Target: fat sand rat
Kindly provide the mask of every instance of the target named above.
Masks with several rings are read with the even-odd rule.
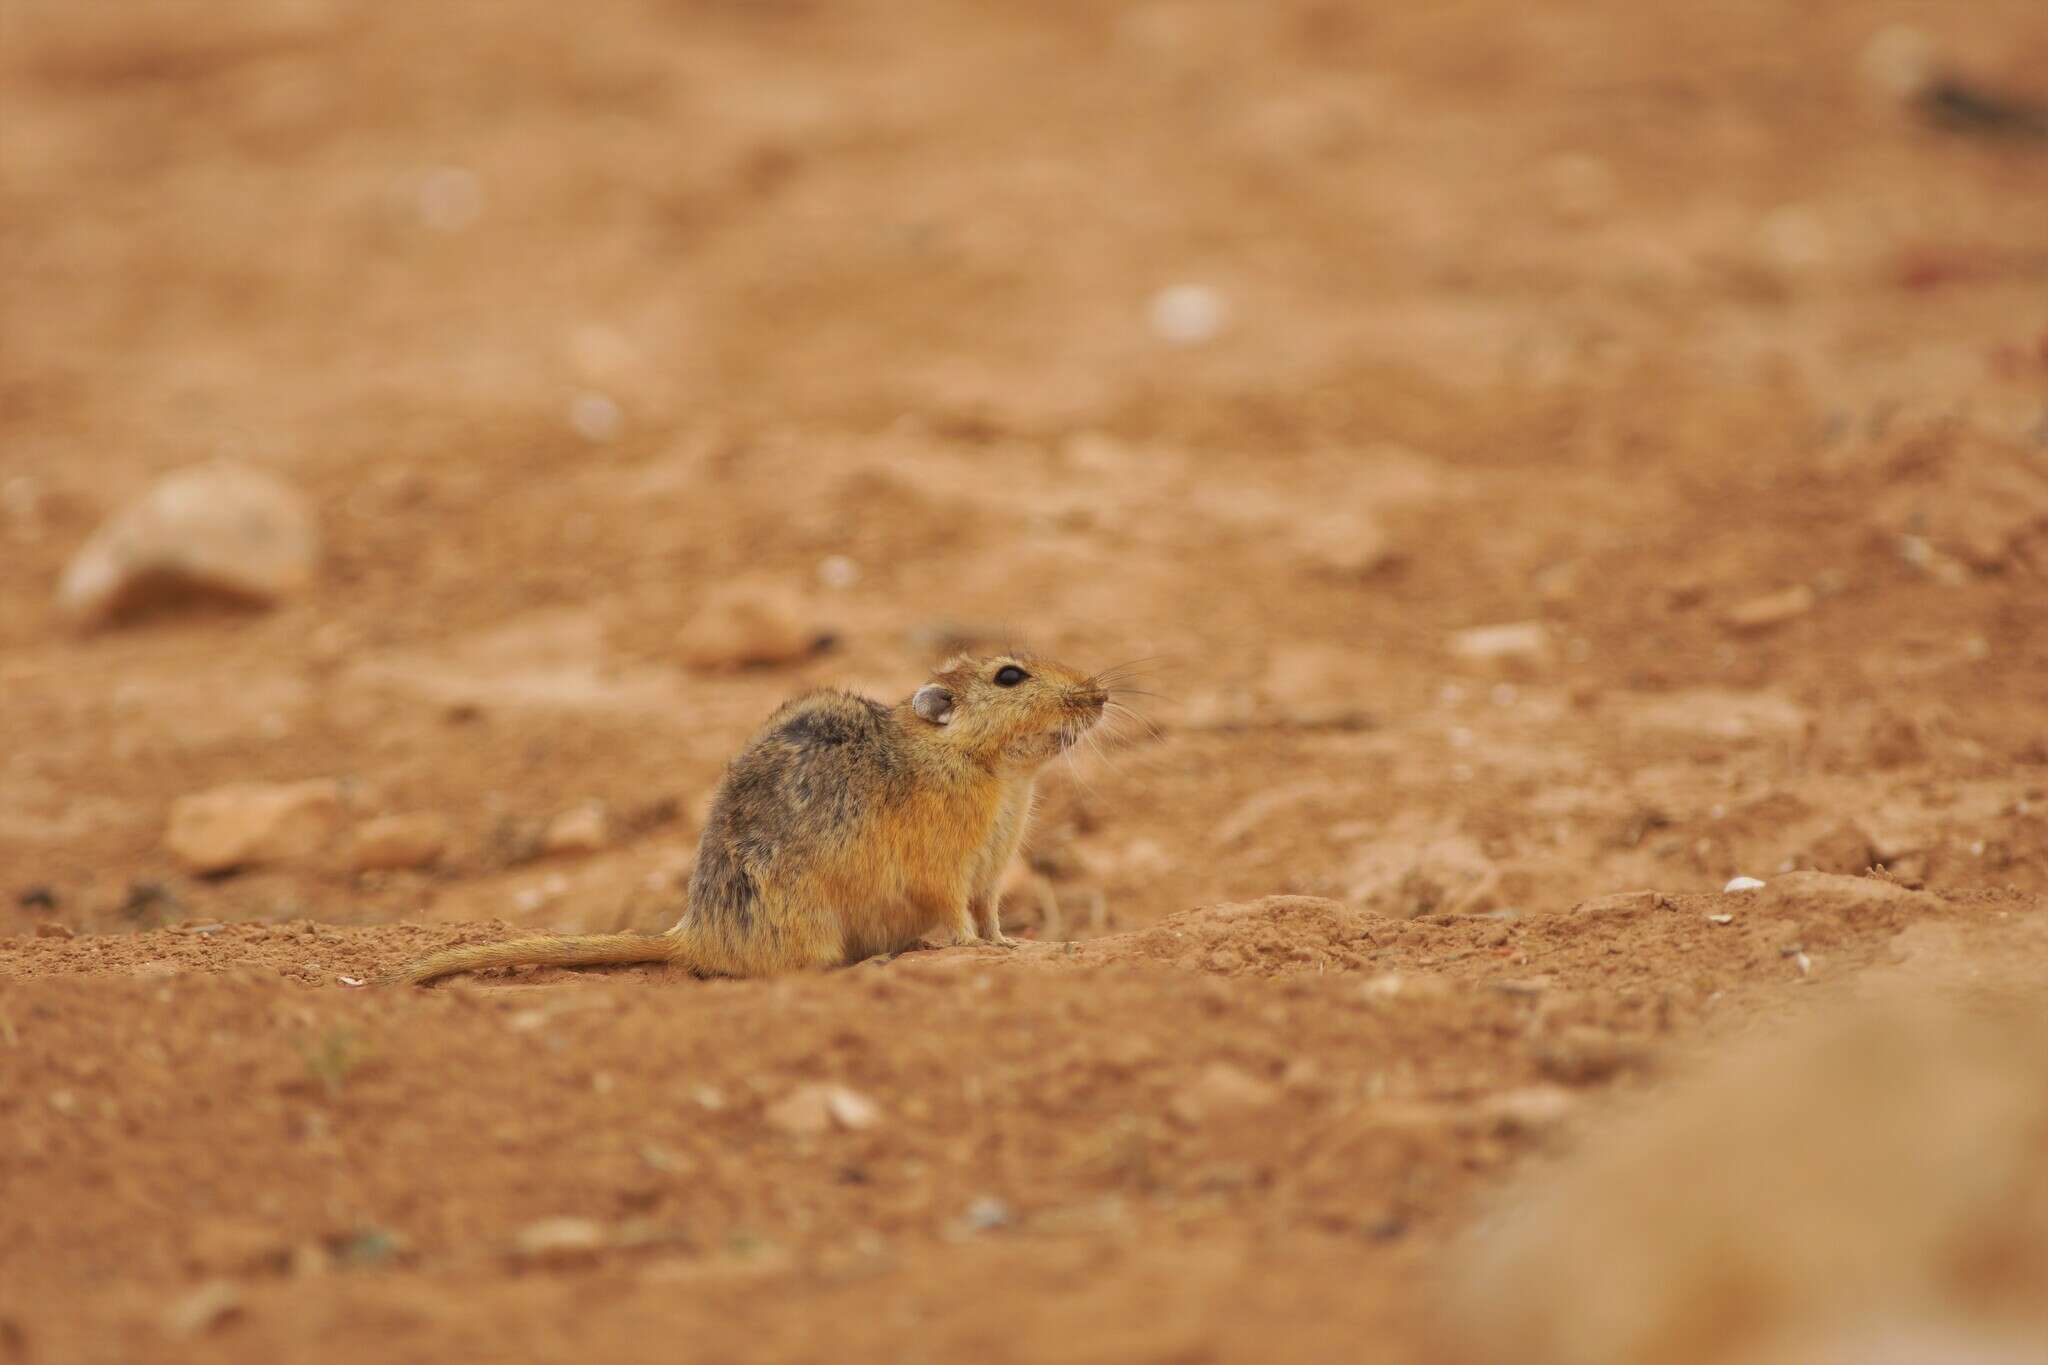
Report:
[[[817,690],[784,703],[727,766],[699,844],[684,915],[666,933],[531,937],[452,949],[426,957],[383,979],[386,984],[422,984],[453,973],[513,965],[578,966],[662,962],[708,976],[750,977],[840,966],[903,950],[937,930],[952,944],[1014,944],[1000,929],[997,888],[1029,825],[1036,776],[1046,763],[1069,749],[1115,705],[1110,682],[1043,658],[1005,654],[947,661],[908,698],[892,707],[845,691]]]

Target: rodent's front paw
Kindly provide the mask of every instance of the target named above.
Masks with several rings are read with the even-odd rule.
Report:
[[[1012,948],[1020,946],[1022,941],[1011,937],[998,930],[990,937],[983,941],[993,946]]]

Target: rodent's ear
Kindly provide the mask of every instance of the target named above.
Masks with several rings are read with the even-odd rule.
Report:
[[[928,683],[919,689],[912,698],[912,709],[921,718],[933,724],[943,725],[949,722],[954,712],[954,697],[946,688],[936,683]]]

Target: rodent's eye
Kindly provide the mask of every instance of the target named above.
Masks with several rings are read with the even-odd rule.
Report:
[[[996,685],[1003,687],[1013,687],[1028,679],[1030,675],[1023,669],[1015,665],[1005,665],[994,674],[993,681]]]

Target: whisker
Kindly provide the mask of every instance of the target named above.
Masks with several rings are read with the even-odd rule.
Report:
[[[1091,798],[1095,798],[1097,793],[1093,785],[1083,775],[1079,766],[1075,759],[1074,743],[1067,724],[1063,722],[1061,732],[1064,742],[1063,755],[1070,773],[1077,785]]]
[[[1111,701],[1105,708],[1105,715],[1120,723],[1129,722],[1141,726],[1154,742],[1163,742],[1165,735],[1158,725],[1148,717],[1132,708]]]
[[[1099,671],[1096,676],[1099,683],[1111,685],[1120,680],[1146,677],[1157,671],[1165,662],[1156,655],[1147,658],[1135,659],[1113,665]]]
[[[1115,687],[1131,681],[1150,681],[1158,675],[1159,669],[1127,666],[1103,671],[1096,675],[1097,684],[1106,687]]]

